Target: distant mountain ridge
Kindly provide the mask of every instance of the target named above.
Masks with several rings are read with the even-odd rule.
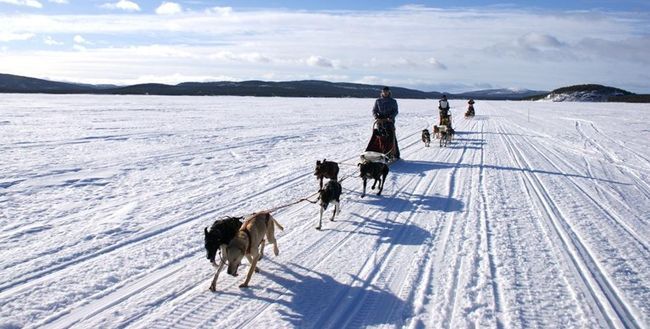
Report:
[[[140,84],[125,86],[97,85],[79,84],[53,81],[7,74],[0,74],[0,93],[38,93],[61,94],[109,94],[132,95],[195,95],[252,96],[305,97],[339,97],[372,98],[377,97],[383,86],[349,83],[337,83],[324,81],[312,80],[277,82],[259,81],[255,80],[239,82],[226,81],[214,82],[186,82],[174,85],[155,83]],[[394,94],[401,98],[408,98],[423,99],[438,98],[443,94],[436,92],[427,92],[399,87],[391,87]]]
[[[596,84],[583,84],[581,85],[575,85],[556,89],[545,95],[531,97],[530,99],[537,100],[559,102],[649,102],[649,95],[638,95],[622,89]]]
[[[549,92],[545,91],[542,91],[523,89],[489,89],[485,90],[466,92],[453,95],[458,98],[469,98],[487,100],[519,100],[534,96],[545,95]]]
[[[124,86],[83,84],[54,81],[0,73],[0,93],[37,93],[60,94],[98,94],[137,95],[244,96],[287,97],[327,97],[376,98],[383,86],[377,85],[311,80],[276,82],[254,80],[238,82],[229,81],[209,82],[185,82],[174,85],[155,83],[140,84]],[[551,92],[522,89],[488,89],[454,94],[445,93],[451,99],[507,100],[546,99],[556,101],[650,101],[638,95],[619,89],[597,85],[579,85],[557,89]],[[439,99],[444,93],[434,91],[429,92],[399,87],[391,87],[396,98],[413,99]]]

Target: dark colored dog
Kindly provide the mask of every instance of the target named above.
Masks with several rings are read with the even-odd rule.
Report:
[[[383,189],[384,184],[386,177],[389,172],[389,167],[385,163],[377,162],[363,162],[358,165],[360,168],[360,176],[363,181],[363,192],[361,198],[365,196],[367,181],[368,178],[371,178],[375,180],[371,188],[373,191],[378,182],[379,184],[379,190],[377,195],[380,195]]]
[[[238,232],[242,225],[241,221],[242,217],[228,217],[228,218],[215,221],[209,231],[207,226],[204,231],[205,235],[204,240],[207,253],[207,258],[217,270],[209,289],[212,291],[216,291],[216,282],[219,274],[225,264],[225,258],[222,258],[218,267],[215,261],[217,251],[221,249],[222,257],[225,257],[225,249]]]
[[[336,181],[338,176],[339,168],[338,164],[336,162],[328,161],[327,162],[325,158],[322,162],[318,160],[316,163],[315,173],[314,174],[320,182],[319,190],[323,188],[323,178],[328,178]]]
[[[429,133],[428,129],[424,129],[422,132],[422,140],[427,148],[428,147],[429,147],[431,139],[430,137],[430,133]]]
[[[320,230],[322,226],[323,213],[331,202],[334,206],[333,214],[330,220],[334,221],[335,216],[340,212],[340,196],[342,192],[342,188],[340,183],[334,180],[330,180],[325,186],[325,188],[319,191],[320,209],[320,213],[319,224],[316,229]]]

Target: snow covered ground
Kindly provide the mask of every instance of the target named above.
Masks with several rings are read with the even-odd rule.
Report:
[[[325,328],[362,327],[547,328],[650,327],[650,105],[642,104],[517,102],[478,101],[475,119],[463,119],[464,101],[451,101],[457,135],[449,148],[423,147],[419,132],[438,120],[433,100],[399,100],[400,110],[397,126],[403,160],[393,164],[382,196],[360,197],[361,181],[357,176],[356,159],[367,143],[371,130],[371,99],[316,99],[201,97],[1,95],[0,112],[0,327],[166,328],[295,327]],[[242,215],[283,205],[313,194],[318,186],[312,172],[316,159],[340,160],[344,191],[341,216],[316,231],[318,206],[304,202],[273,213],[286,230],[278,233],[280,256],[268,252],[248,290],[237,288],[244,278],[221,275],[216,294],[207,290],[214,271],[205,257],[202,229],[223,216]]]

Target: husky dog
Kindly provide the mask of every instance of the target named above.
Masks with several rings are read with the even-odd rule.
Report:
[[[253,273],[257,268],[257,263],[262,256],[265,244],[265,237],[273,246],[274,254],[277,256],[279,252],[275,235],[275,225],[282,230],[284,229],[269,212],[261,212],[253,215],[246,219],[241,228],[230,242],[226,250],[228,265],[227,274],[234,276],[238,276],[237,272],[243,258],[246,257],[251,264],[245,280],[240,286],[241,289],[247,287]]]
[[[425,147],[429,147],[431,139],[430,137],[430,133],[428,129],[423,129],[422,134],[422,141],[424,142],[425,146]]]
[[[320,182],[319,189],[323,189],[323,178],[327,178],[337,180],[339,169],[338,163],[332,161],[328,161],[327,162],[325,158],[323,161],[317,160],[316,165],[315,172],[314,174]]]
[[[440,131],[440,127],[438,125],[434,125],[433,127],[433,131],[434,137],[435,139],[439,139],[441,136]]]
[[[378,182],[379,183],[377,195],[380,195],[383,189],[384,184],[386,177],[389,172],[389,168],[387,164],[379,162],[372,162],[368,161],[357,164],[360,168],[360,176],[363,181],[363,191],[361,197],[365,196],[367,181],[370,178],[374,179],[374,182],[371,188],[373,191]]]
[[[207,253],[207,258],[211,263],[213,267],[217,270],[209,288],[212,292],[216,290],[216,283],[220,272],[225,264],[225,259],[222,257],[218,266],[215,261],[217,251],[220,250],[222,255],[225,255],[225,251],[227,246],[237,233],[242,226],[241,217],[227,217],[229,218],[217,220],[211,226],[210,230],[206,227],[204,231],[205,236],[204,238],[205,246]]]
[[[322,226],[323,213],[331,202],[334,206],[333,214],[330,220],[334,221],[335,216],[340,212],[340,197],[342,190],[341,184],[335,180],[330,180],[325,186],[325,188],[319,191],[320,207],[320,214],[319,223],[316,229],[320,230]]]

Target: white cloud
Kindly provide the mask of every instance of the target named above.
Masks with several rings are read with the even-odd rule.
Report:
[[[447,66],[437,60],[436,58],[430,57],[431,58],[427,59],[427,63],[437,69],[443,70],[447,70]]]
[[[83,46],[78,44],[74,44],[72,47],[74,50],[84,52],[87,50],[86,47]]]
[[[366,84],[379,85],[386,84],[386,80],[376,76],[364,76],[353,82],[357,83]]]
[[[393,64],[394,67],[404,66],[413,67],[417,67],[418,65],[416,62],[410,59],[404,58],[398,58]]]
[[[22,6],[26,6],[36,8],[42,8],[42,4],[38,1],[34,0],[0,0],[0,3],[6,3],[14,5]]]
[[[156,14],[161,15],[171,15],[176,14],[182,12],[182,6],[178,4],[173,2],[169,2],[165,1],[155,10]]]
[[[83,58],[85,67],[75,62],[84,54],[65,47],[47,47],[41,42],[25,44],[31,49],[8,47],[7,53],[13,55],[10,68],[19,62],[27,70],[38,65],[46,55],[28,56],[38,50],[59,51],[60,72],[75,70],[81,76],[97,77],[122,72],[122,76],[169,75],[177,72],[238,77],[260,78],[272,71],[276,80],[308,74],[313,77],[323,74],[339,73],[345,63],[345,74],[352,81],[365,81],[386,84],[398,81],[429,86],[440,86],[451,81],[467,87],[489,82],[493,86],[521,86],[531,88],[554,88],[568,75],[574,80],[599,81],[610,78],[614,81],[632,80],[635,85],[650,84],[650,77],[636,78],[647,69],[650,40],[645,36],[650,16],[636,13],[561,13],[500,9],[469,9],[443,10],[420,7],[371,11],[321,12],[315,11],[257,10],[235,11],[225,6],[202,11],[181,10],[182,15],[161,16],[150,13],[135,15],[46,15],[2,14],[0,21],[0,40],[25,40],[37,35],[74,35],[83,31],[84,35],[106,41],[89,47]],[[110,3],[117,9],[118,0],[102,0]],[[155,46],[163,37],[165,45]],[[617,60],[616,71],[611,64]]]
[[[88,42],[80,35],[76,35],[73,37],[73,41],[77,44],[87,44]]]
[[[222,60],[237,61],[241,61],[253,63],[268,63],[272,61],[270,58],[256,52],[235,54],[231,52],[227,51],[221,51],[210,55],[209,58],[213,59]]]
[[[47,0],[50,2],[58,4],[67,4],[70,2],[67,0]]]
[[[54,40],[51,36],[47,36],[43,38],[43,41],[46,45],[53,46],[63,45],[65,43]]]
[[[312,55],[304,61],[310,66],[332,68],[334,67],[334,63],[332,60],[319,56]]]
[[[232,7],[214,7],[207,9],[204,11],[208,14],[215,14],[221,16],[227,16],[231,15],[233,11]]]
[[[560,48],[566,45],[561,42],[555,37],[551,35],[531,32],[520,37],[518,41],[521,46],[526,47],[538,49],[549,48]]]
[[[158,45],[150,45],[146,46],[135,46],[122,50],[116,50],[125,53],[132,53],[139,56],[151,58],[153,57],[166,58],[198,58],[199,56],[192,53],[192,51],[183,50],[183,47],[174,46]]]
[[[119,0],[118,2],[114,3],[106,3],[100,6],[100,7],[113,10],[118,9],[126,11],[141,11],[140,6],[136,3],[132,1],[126,0]]]
[[[34,33],[18,33],[6,32],[0,31],[0,42],[19,41],[27,40],[32,38],[34,37]]]

